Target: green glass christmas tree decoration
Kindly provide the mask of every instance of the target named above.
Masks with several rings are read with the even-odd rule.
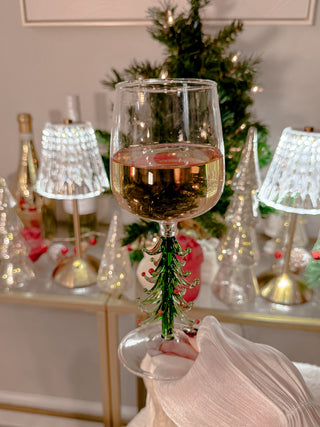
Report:
[[[150,268],[148,275],[144,275],[145,280],[155,285],[149,290],[144,288],[144,292],[149,296],[139,303],[144,312],[151,314],[143,324],[148,324],[158,320],[162,320],[162,337],[169,340],[174,338],[174,318],[177,317],[186,324],[192,325],[193,321],[186,316],[185,311],[191,309],[193,303],[188,303],[182,298],[186,290],[197,285],[200,281],[196,278],[193,283],[189,283],[185,278],[190,275],[190,271],[184,272],[182,268],[185,264],[185,261],[180,261],[177,256],[183,257],[190,253],[191,249],[182,250],[176,238],[177,237],[160,237],[157,244],[153,249],[144,251],[149,255],[154,256],[161,254],[158,260],[151,259],[155,266],[155,270]]]
[[[218,259],[220,262],[219,270],[213,284],[213,291],[216,296],[227,304],[234,305],[249,303],[253,301],[258,293],[258,286],[256,277],[253,268],[259,258],[259,254],[255,227],[259,217],[258,202],[256,196],[256,191],[260,186],[260,179],[257,154],[257,135],[255,127],[250,127],[248,134],[246,144],[242,152],[241,158],[231,185],[234,192],[228,209],[226,213],[226,221],[229,226],[228,231],[220,243],[218,254]]]
[[[258,152],[260,166],[265,166],[269,161],[271,156],[267,143],[267,130],[264,124],[254,119],[250,110],[253,103],[253,93],[260,91],[255,82],[259,60],[252,58],[242,58],[238,52],[232,52],[230,48],[243,28],[242,21],[235,21],[225,27],[214,36],[206,35],[204,31],[200,12],[209,4],[211,0],[188,0],[189,10],[179,13],[176,5],[170,1],[163,3],[158,7],[153,7],[148,10],[148,15],[152,22],[149,32],[153,38],[165,46],[165,58],[163,62],[152,64],[148,61],[141,62],[135,61],[127,68],[121,72],[113,69],[113,75],[102,82],[105,86],[114,87],[119,81],[143,78],[194,78],[209,79],[217,82],[224,139],[226,159],[226,183],[224,191],[217,205],[208,212],[196,219],[214,236],[221,237],[222,233],[221,216],[224,216],[233,192],[230,185],[240,158],[246,139],[246,133],[250,126],[254,126],[257,130],[258,136]]]
[[[306,282],[309,287],[313,289],[320,287],[320,233],[318,239],[316,242],[313,248],[312,253],[312,257],[309,262],[304,274],[306,279]]]

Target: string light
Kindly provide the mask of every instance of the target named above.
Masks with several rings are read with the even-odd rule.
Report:
[[[235,63],[239,60],[240,52],[237,52],[231,59],[232,62]]]
[[[256,85],[251,88],[251,92],[255,93],[259,93],[263,92],[263,88],[260,87]]]
[[[164,69],[162,71],[161,69],[160,78],[162,79],[166,79],[168,76],[168,71]]]
[[[173,24],[173,18],[172,11],[170,10],[168,10],[167,15],[167,22],[169,26],[172,26]]]

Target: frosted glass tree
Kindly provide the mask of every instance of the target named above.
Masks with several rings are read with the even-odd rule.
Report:
[[[127,247],[122,245],[122,240],[124,235],[120,209],[116,208],[113,214],[104,248],[104,249],[98,273],[97,280],[98,285],[102,291],[115,296],[120,296],[124,291],[132,286],[135,280],[132,269]]]
[[[34,273],[31,261],[28,256],[30,249],[26,241],[20,234],[23,228],[23,225],[16,212],[14,207],[16,203],[13,197],[7,187],[5,179],[0,177],[0,286],[5,288],[20,287],[24,285],[26,281],[34,277]]]
[[[254,272],[254,267],[259,258],[259,254],[255,227],[259,218],[258,201],[256,195],[256,191],[260,186],[260,176],[258,163],[257,146],[257,132],[254,127],[250,127],[244,148],[241,155],[240,161],[234,175],[231,185],[234,192],[230,204],[226,213],[225,219],[228,226],[228,230],[225,236],[221,241],[218,251],[219,269],[213,284],[213,291],[216,296],[227,304],[236,305],[247,303],[253,301],[258,292],[257,278]]]

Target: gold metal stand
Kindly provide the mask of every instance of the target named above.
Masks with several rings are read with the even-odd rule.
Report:
[[[61,285],[66,287],[73,288],[90,286],[96,283],[98,268],[99,270],[99,261],[95,258],[89,255],[83,256],[81,246],[80,223],[78,211],[78,204],[77,199],[73,199],[73,221],[75,240],[76,253],[74,257],[62,261],[54,270],[52,275],[54,280]]]
[[[261,290],[261,296],[262,296],[270,301],[280,304],[287,305],[301,304],[309,301],[312,297],[313,292],[304,283],[301,277],[289,271],[290,258],[294,235],[297,217],[297,214],[291,213],[289,221],[289,241],[285,255],[284,264],[281,274],[275,271],[273,275],[259,277],[258,280],[263,287]]]

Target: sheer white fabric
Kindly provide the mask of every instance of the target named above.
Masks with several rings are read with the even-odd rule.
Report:
[[[175,356],[163,354],[147,358],[142,362],[153,369],[173,369],[175,365],[187,372],[180,380],[166,382],[146,380],[148,395],[147,405],[129,425],[131,427],[170,427],[174,426],[183,427],[208,426],[225,427],[320,427],[320,415],[319,406],[309,391],[301,374],[294,364],[284,355],[272,347],[250,342],[224,327],[213,316],[208,316],[201,323],[197,337],[199,354],[195,362]]]

